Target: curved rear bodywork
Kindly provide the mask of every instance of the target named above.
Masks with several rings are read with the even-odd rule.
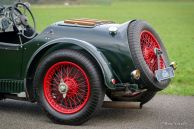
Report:
[[[28,70],[31,64],[36,57],[40,53],[43,51],[49,51],[48,53],[58,49],[69,47],[73,47],[76,49],[83,49],[90,53],[97,61],[101,67],[104,74],[105,83],[108,88],[112,89],[117,88],[112,84],[111,79],[115,79],[121,83],[132,82],[131,77],[131,71],[135,70],[135,66],[131,57],[130,51],[128,43],[128,32],[127,34],[128,26],[131,21],[127,22],[123,24],[115,24],[108,22],[98,23],[100,24],[89,25],[83,24],[85,25],[66,23],[62,22],[58,22],[50,26],[46,29],[34,39],[30,42],[24,44],[25,51],[24,54],[24,59],[23,66],[28,66],[23,68],[23,77],[25,77]]]

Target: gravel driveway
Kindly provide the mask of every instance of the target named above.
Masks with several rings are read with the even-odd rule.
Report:
[[[102,128],[109,129],[167,129],[194,129],[194,97],[169,96],[167,95],[157,95],[154,99],[144,106],[143,109],[112,109],[102,108],[93,118],[83,125],[78,127],[53,124],[45,115],[42,111],[39,106],[27,102],[23,102],[10,100],[0,101],[0,129],[77,129],[104,129]]]

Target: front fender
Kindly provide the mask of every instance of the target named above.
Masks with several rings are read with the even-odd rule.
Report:
[[[100,67],[103,74],[104,80],[105,85],[109,88],[111,89],[115,89],[115,85],[113,83],[112,85],[113,74],[110,66],[108,61],[105,56],[104,56],[102,52],[101,52],[93,45],[85,41],[77,39],[71,38],[60,38],[48,42],[43,45],[38,49],[35,52],[30,59],[27,66],[25,74],[26,72],[26,76],[27,74],[31,64],[37,55],[46,48],[50,46],[52,46],[58,44],[66,44],[79,46],[81,48],[87,51],[98,63]]]

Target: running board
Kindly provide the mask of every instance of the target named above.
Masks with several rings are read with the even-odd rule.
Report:
[[[27,98],[25,97],[19,97],[18,94],[3,94],[4,99],[10,99],[23,101],[27,101]]]
[[[102,107],[106,108],[110,108],[123,109],[141,109],[142,107],[140,102],[130,102],[116,101],[104,101],[104,102]]]

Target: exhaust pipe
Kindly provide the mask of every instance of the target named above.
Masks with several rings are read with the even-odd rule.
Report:
[[[123,109],[141,109],[142,107],[140,103],[141,102],[129,102],[115,101],[104,101],[103,106],[101,107],[108,108]]]

